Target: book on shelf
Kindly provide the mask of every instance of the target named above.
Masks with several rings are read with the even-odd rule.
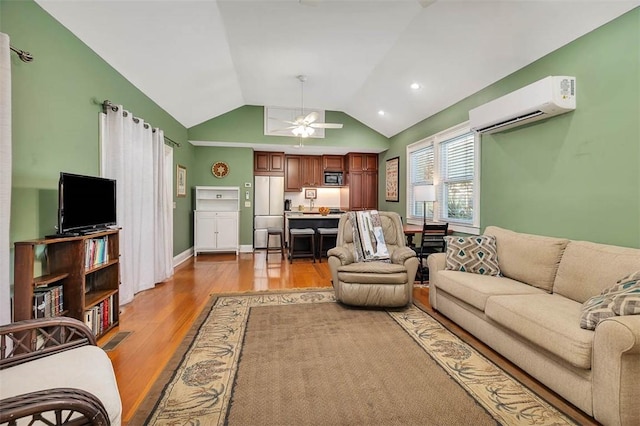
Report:
[[[96,305],[84,312],[84,322],[92,331],[96,335],[100,335],[114,323],[114,310],[119,308],[114,305],[114,297],[112,294],[111,296],[103,300]]]
[[[51,286],[47,286],[39,287],[34,289],[33,316],[35,318],[55,317],[60,315],[64,309],[63,298],[63,285],[53,285]]]
[[[108,236],[103,237],[87,239],[85,242],[85,268],[89,269],[98,265],[108,262],[108,252],[107,248],[108,240]]]

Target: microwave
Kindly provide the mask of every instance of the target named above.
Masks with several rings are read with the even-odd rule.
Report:
[[[324,176],[323,183],[326,186],[342,186],[343,184],[343,173],[341,172],[324,172]]]

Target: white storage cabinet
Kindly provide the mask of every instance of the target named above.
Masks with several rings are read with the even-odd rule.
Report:
[[[240,187],[196,186],[195,191],[194,234],[194,252],[196,256],[202,252],[239,252],[239,203]]]

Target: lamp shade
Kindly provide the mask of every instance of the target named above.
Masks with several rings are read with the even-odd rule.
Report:
[[[414,200],[418,202],[429,202],[436,201],[436,193],[434,185],[421,185],[417,186],[414,186]]]

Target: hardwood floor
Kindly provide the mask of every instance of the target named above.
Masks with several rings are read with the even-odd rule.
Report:
[[[97,342],[101,347],[109,342],[119,331],[131,333],[108,354],[114,366],[123,405],[123,424],[127,425],[141,402],[189,329],[204,307],[212,294],[302,288],[326,287],[331,288],[330,272],[326,260],[314,263],[309,259],[296,259],[292,265],[273,252],[267,258],[263,250],[255,253],[199,255],[178,266],[172,279],[158,285],[153,289],[139,293],[131,303],[121,307],[120,325]],[[428,308],[428,288],[414,288],[414,298],[447,327],[521,381],[582,424],[595,424],[592,419],[570,405],[505,360],[441,315]]]

